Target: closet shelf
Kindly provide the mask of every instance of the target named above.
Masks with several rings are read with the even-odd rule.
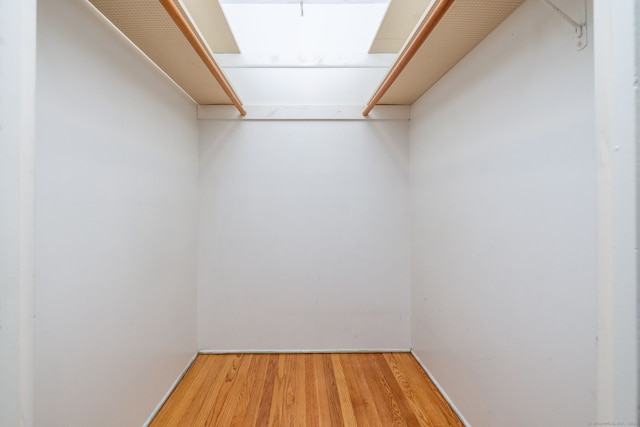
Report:
[[[199,104],[235,105],[242,115],[246,114],[240,100],[214,59],[209,46],[187,12],[173,0],[139,0],[135,1],[89,0],[104,17],[108,20],[179,86]]]
[[[395,62],[370,99],[363,113],[366,117],[375,105],[403,105],[412,104],[517,8],[522,4],[525,0],[437,0],[425,13],[400,52]]]

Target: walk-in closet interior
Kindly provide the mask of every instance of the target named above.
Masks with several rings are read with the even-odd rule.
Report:
[[[0,63],[2,67],[0,177],[0,266],[2,285],[0,304],[0,427],[133,427],[149,425],[197,354],[267,354],[262,370],[279,354],[313,354],[298,366],[346,361],[347,355],[373,352],[381,369],[409,351],[463,424],[475,427],[565,427],[637,422],[637,164],[637,4],[630,0],[39,0],[2,0],[0,7]]]

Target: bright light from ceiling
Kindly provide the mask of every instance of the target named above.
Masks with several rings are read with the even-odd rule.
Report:
[[[238,0],[221,1],[222,7],[242,53],[250,54],[295,55],[335,55],[367,53],[387,8],[387,2],[376,0],[364,2],[342,1],[312,1],[294,2],[288,1],[274,2]]]

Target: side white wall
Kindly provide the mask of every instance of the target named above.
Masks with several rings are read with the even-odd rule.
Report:
[[[36,295],[36,425],[51,427],[134,426],[142,425],[196,350],[196,236],[198,148],[196,105],[122,38],[83,0],[43,0],[38,2],[36,173]]]
[[[596,419],[596,213],[593,45],[577,52],[572,28],[540,0],[529,0],[413,105],[410,137],[413,216],[412,233],[412,342],[414,350],[473,427],[582,426]],[[582,10],[582,0],[556,2],[568,11]]]
[[[0,426],[31,426],[33,407],[33,318],[34,298],[33,294],[34,272],[33,266],[34,248],[34,159],[33,155],[35,110],[36,0],[2,0],[0,4]]]
[[[597,170],[598,190],[598,400],[598,420],[625,423],[638,420],[639,403],[638,398],[638,206],[638,151],[636,103],[638,80],[636,61],[636,48],[637,2],[633,0],[620,0],[615,2],[595,2],[594,7],[594,31],[596,35],[594,42],[596,103],[596,124],[598,156]]]
[[[374,122],[358,121],[204,121],[200,122],[201,151],[199,280],[198,307],[198,348],[208,350],[252,350],[409,349],[409,269],[408,124],[407,120]]]

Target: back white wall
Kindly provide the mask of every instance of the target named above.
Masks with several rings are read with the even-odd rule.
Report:
[[[200,121],[200,227],[198,313],[198,344],[200,349],[218,350],[409,349],[409,269],[408,124],[407,120],[374,122],[358,121],[204,121]]]
[[[51,427],[141,426],[196,351],[196,212],[198,161],[196,105],[117,33],[83,0],[42,0],[38,2],[36,173],[36,316],[36,425]]]
[[[412,303],[412,343],[415,351],[473,427],[583,426],[596,417],[596,322],[595,155],[593,61],[592,46],[577,52],[572,28],[539,0],[529,0],[411,107],[411,167],[413,212]],[[580,20],[584,1],[557,2]]]

